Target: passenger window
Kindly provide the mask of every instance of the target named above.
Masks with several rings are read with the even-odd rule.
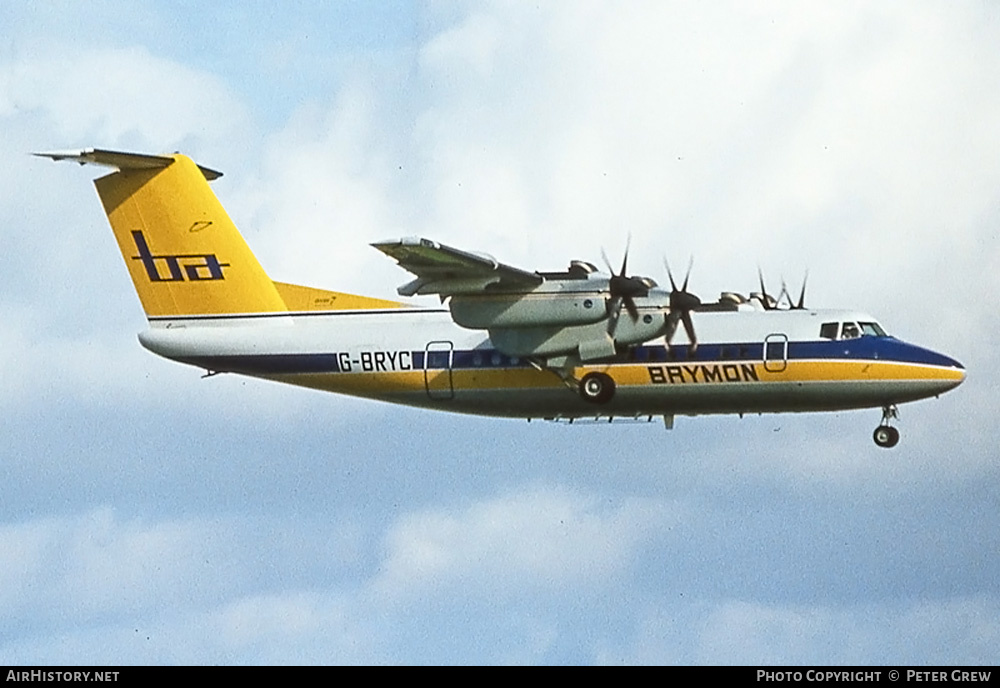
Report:
[[[836,340],[838,335],[839,323],[825,323],[821,325],[820,333],[820,337],[826,339]]]

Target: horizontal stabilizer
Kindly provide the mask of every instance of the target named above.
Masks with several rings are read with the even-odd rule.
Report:
[[[165,168],[174,162],[174,158],[170,157],[114,151],[91,148],[77,151],[60,151],[35,153],[36,156],[49,158],[55,161],[72,161],[81,164],[92,164],[111,167],[121,170],[133,170]],[[199,165],[198,166],[205,178],[210,181],[214,180],[222,176],[221,172]]]

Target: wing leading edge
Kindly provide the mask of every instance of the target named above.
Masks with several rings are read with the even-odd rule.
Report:
[[[456,294],[480,293],[488,286],[494,285],[498,288],[532,289],[545,281],[541,275],[501,263],[487,255],[471,253],[421,238],[405,238],[403,239],[375,243],[371,245],[396,260],[401,267],[415,275],[416,279],[398,288],[397,292],[405,297],[420,294],[439,294],[442,298]]]

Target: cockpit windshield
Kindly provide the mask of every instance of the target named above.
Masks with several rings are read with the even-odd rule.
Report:
[[[883,328],[878,324],[874,322],[860,322],[858,323],[861,328],[862,336],[873,336],[884,337],[888,335]]]
[[[838,339],[843,340],[853,339],[865,336],[880,337],[888,336],[886,332],[877,322],[845,322],[841,323],[833,322],[822,324],[820,330],[820,337],[825,339],[836,340]]]

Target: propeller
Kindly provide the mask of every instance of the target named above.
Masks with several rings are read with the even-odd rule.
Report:
[[[775,310],[779,309],[783,299],[787,301],[789,310],[805,310],[804,302],[808,276],[808,270],[804,276],[798,300],[794,302],[783,278],[781,285],[781,290],[776,300],[767,294],[761,269],[758,266],[758,272],[761,291],[761,303],[765,310]]]
[[[633,321],[638,321],[639,315],[634,299],[648,296],[650,286],[648,282],[641,278],[627,276],[627,264],[630,245],[630,236],[627,244],[620,271],[616,273],[613,269],[607,256],[603,249],[601,253],[610,275],[609,288],[611,299],[609,306],[609,334],[613,335],[623,305]]]
[[[671,291],[669,299],[669,313],[666,319],[666,327],[665,338],[667,346],[672,350],[671,341],[679,323],[682,323],[690,343],[689,354],[694,354],[698,346],[697,339],[690,312],[701,305],[701,299],[687,290],[693,262],[693,257],[689,262],[688,268],[682,286],[678,289],[668,262],[664,258],[664,263],[671,286]]]

